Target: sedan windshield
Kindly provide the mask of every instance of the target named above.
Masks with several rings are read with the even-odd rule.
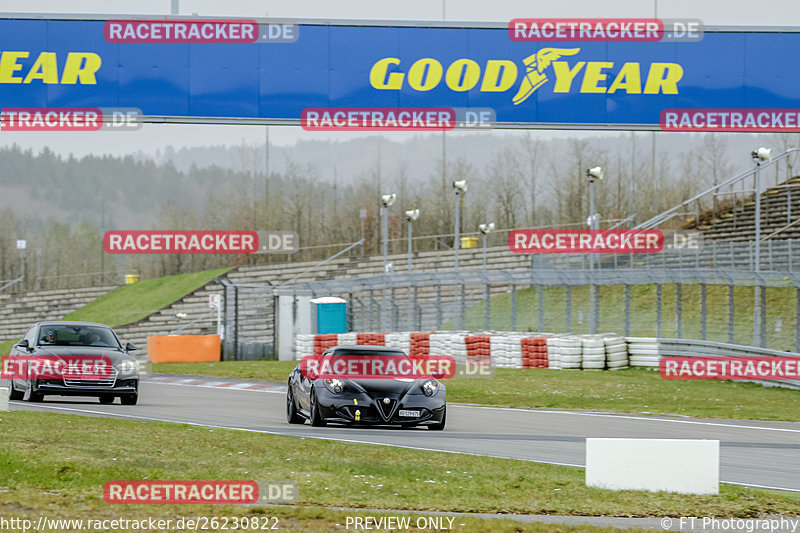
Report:
[[[40,328],[38,345],[43,346],[85,346],[115,348],[120,348],[119,343],[110,328],[99,326],[72,326],[48,325]]]

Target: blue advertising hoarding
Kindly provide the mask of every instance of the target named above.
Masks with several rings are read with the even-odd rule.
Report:
[[[297,38],[290,42],[109,42],[105,20],[0,19],[0,108],[41,107],[136,107],[147,117],[219,121],[298,122],[305,108],[382,107],[411,107],[492,108],[499,125],[658,128],[662,109],[734,108],[739,109],[800,108],[800,85],[793,66],[800,53],[800,33],[789,31],[774,32],[734,29],[707,31],[698,42],[513,42],[506,27],[369,26],[299,23]]]

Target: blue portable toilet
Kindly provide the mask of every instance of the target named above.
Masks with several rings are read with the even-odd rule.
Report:
[[[346,300],[336,297],[321,297],[311,299],[312,331],[317,334],[340,333],[348,332]]]

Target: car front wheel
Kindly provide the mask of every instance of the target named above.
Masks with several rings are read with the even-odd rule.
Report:
[[[428,426],[429,429],[436,431],[440,431],[444,429],[446,424],[446,407],[443,413],[442,419],[439,423],[432,425]]]
[[[322,427],[326,425],[326,422],[322,419],[319,408],[318,402],[316,398],[316,395],[312,393],[311,400],[311,425],[315,427]]]
[[[133,395],[129,395],[123,396],[121,398],[121,404],[124,405],[136,405],[138,401],[138,394],[131,394]]]
[[[28,379],[27,387],[24,393],[23,400],[30,402],[38,403],[43,401],[44,396],[41,394],[34,391],[34,387],[33,380]]]
[[[8,387],[9,385],[9,389],[8,396],[9,400],[22,400],[25,393],[15,390],[13,383],[9,382]]]
[[[287,392],[287,420],[289,424],[301,424],[305,421],[303,417],[299,415],[297,411],[293,395],[292,386],[290,383]]]

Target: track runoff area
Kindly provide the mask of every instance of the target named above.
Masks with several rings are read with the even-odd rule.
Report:
[[[143,122],[298,124],[307,130],[376,131],[445,131],[457,128],[528,127],[647,129],[670,131],[782,131],[796,119],[792,99],[780,100],[778,94],[792,94],[795,82],[764,76],[777,100],[769,103],[770,115],[756,109],[717,109],[718,94],[739,90],[746,95],[759,87],[731,87],[729,79],[753,79],[737,73],[750,63],[735,55],[745,30],[705,33],[699,21],[647,19],[514,19],[503,27],[445,28],[386,24],[374,25],[275,24],[257,20],[56,20],[0,20],[0,90],[4,100],[0,121],[7,131],[90,130],[135,126]],[[796,423],[709,420],[553,410],[528,410],[451,404],[447,431],[291,426],[285,423],[285,388],[265,384],[205,383],[200,378],[185,382],[144,381],[142,402],[126,409],[79,399],[35,404],[13,401],[10,408],[188,424],[197,426],[550,463],[585,467],[586,439],[622,435],[640,439],[719,440],[722,482],[800,492],[796,454],[800,429]],[[123,232],[107,232],[103,247],[109,254],[289,252],[298,246],[296,237],[260,238],[250,232]],[[656,253],[668,247],[661,232],[579,230],[553,233],[522,229],[511,236],[508,250],[513,253]],[[237,74],[239,90],[208,100],[163,87],[186,87],[180,76],[189,76],[198,87],[212,86],[234,47],[279,45],[283,65],[303,65],[290,85],[262,90],[260,74],[274,64],[269,54],[261,54],[257,67]],[[277,491],[273,502],[291,502],[298,488],[290,483],[254,487],[251,482],[219,482],[213,496],[250,503],[256,493]],[[103,498],[119,503],[143,486],[153,491],[153,482],[141,480],[107,485]],[[800,49],[793,33],[784,33],[785,47],[770,45],[774,65],[790,64]],[[307,98],[306,87],[339,87],[341,108],[319,107],[326,102]],[[374,47],[319,49],[335,43],[363,43],[364,32],[392,32],[393,39],[374,39]],[[654,57],[649,46],[680,41],[692,44],[665,61]],[[478,34],[491,36],[480,57],[463,57],[467,52],[456,47]],[[207,499],[206,486],[176,483],[173,497]],[[208,47],[204,62],[187,63],[187,55],[176,44]],[[52,37],[49,45],[17,45],[32,33],[31,24]],[[412,96],[419,108],[385,108],[385,96]],[[483,96],[486,108],[467,108],[454,106],[469,90]],[[121,49],[143,43],[158,47],[158,54],[118,56]],[[137,94],[124,93],[115,65],[140,84]],[[55,43],[68,43],[78,24],[87,40],[80,52]],[[610,42],[619,44],[625,62],[595,55]],[[416,50],[415,43],[434,43],[443,50],[418,56],[397,50]],[[623,106],[596,105],[598,94],[627,100]],[[700,111],[672,107],[685,95]],[[268,104],[251,111],[250,94],[258,94]],[[58,86],[59,91],[29,91],[44,84]],[[442,32],[457,32],[465,39],[442,39]],[[725,73],[720,84],[708,86],[717,71]],[[758,47],[758,34],[747,34],[749,46]],[[336,32],[340,38],[319,39],[320,32]],[[540,94],[549,105],[530,106]],[[349,57],[346,63],[330,63],[337,57]],[[519,43],[532,47],[520,56]],[[697,85],[705,88],[703,95],[691,92]],[[98,107],[84,107],[94,97]]]

